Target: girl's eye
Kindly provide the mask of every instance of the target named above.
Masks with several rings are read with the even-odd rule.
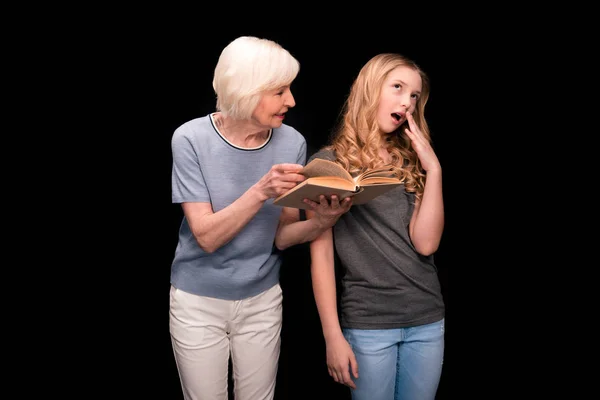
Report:
[[[399,84],[394,84],[394,87],[397,89],[401,88],[401,85]]]

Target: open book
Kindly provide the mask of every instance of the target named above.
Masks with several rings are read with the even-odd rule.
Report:
[[[315,158],[300,171],[308,178],[273,201],[275,205],[304,209],[310,209],[310,206],[302,201],[306,198],[318,202],[321,194],[325,195],[328,199],[334,194],[338,196],[340,202],[347,197],[353,197],[353,205],[363,204],[403,183],[394,176],[390,166],[366,171],[353,178],[342,166],[331,161]]]

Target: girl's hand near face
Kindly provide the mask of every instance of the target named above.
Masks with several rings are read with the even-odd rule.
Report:
[[[430,143],[426,139],[416,124],[411,112],[406,114],[406,116],[409,127],[405,132],[411,141],[412,145],[418,156],[422,166],[425,171],[430,171],[438,169],[441,169],[439,161]]]

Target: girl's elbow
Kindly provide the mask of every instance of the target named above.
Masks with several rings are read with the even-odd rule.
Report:
[[[439,247],[439,243],[423,243],[425,244],[417,245],[415,243],[415,248],[418,253],[423,256],[427,257],[432,255],[437,251]]]
[[[417,249],[418,253],[423,256],[426,257],[428,257],[434,254],[436,250],[437,249],[425,249],[421,250]]]

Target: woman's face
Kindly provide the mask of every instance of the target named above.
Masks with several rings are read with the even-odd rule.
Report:
[[[406,113],[414,111],[422,89],[422,81],[420,75],[410,67],[400,66],[390,72],[383,85],[380,97],[377,114],[377,119],[380,129],[385,133],[390,133],[394,131],[406,121]]]
[[[283,86],[283,87],[265,92],[261,98],[252,116],[252,119],[262,126],[272,128],[277,128],[281,126],[284,120],[286,111],[295,106],[295,101],[290,89],[290,86]]]

